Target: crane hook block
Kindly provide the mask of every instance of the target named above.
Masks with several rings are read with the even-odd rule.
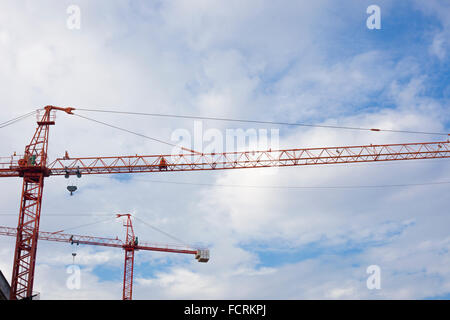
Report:
[[[73,191],[74,193],[77,189],[77,187],[75,186],[67,186],[67,190],[69,191],[71,196],[73,195]]]

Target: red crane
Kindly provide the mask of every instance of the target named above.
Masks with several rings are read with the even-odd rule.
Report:
[[[83,244],[119,248],[123,248],[125,252],[124,266],[123,289],[122,300],[132,300],[134,261],[134,252],[138,250],[155,251],[188,254],[194,255],[198,262],[205,263],[209,261],[209,250],[204,248],[193,248],[188,246],[147,243],[139,241],[134,232],[130,214],[118,214],[117,217],[126,217],[124,224],[126,228],[126,235],[125,242],[116,238],[108,238],[68,234],[57,232],[44,232],[40,231],[38,234],[38,239],[43,240],[74,244],[78,245]],[[17,229],[15,228],[0,226],[0,235],[17,237]]]
[[[305,165],[332,164],[391,161],[425,159],[450,158],[450,141],[434,142],[334,147],[235,152],[213,153],[203,153],[193,152],[175,155],[162,155],[72,158],[67,155],[48,164],[47,157],[49,127],[55,124],[54,113],[57,109],[71,115],[76,108],[63,108],[52,106],[45,106],[45,111],[38,124],[35,134],[29,145],[25,149],[24,156],[19,159],[12,157],[10,161],[0,164],[0,177],[23,177],[23,184],[11,285],[11,299],[24,299],[32,295],[36,251],[39,228],[44,179],[51,176],[60,175],[128,173],[142,172],[197,171],[248,168],[300,166]],[[375,132],[380,129],[370,129]]]

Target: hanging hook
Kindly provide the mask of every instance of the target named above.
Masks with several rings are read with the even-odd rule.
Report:
[[[73,185],[69,185],[68,187],[67,185],[67,190],[69,191],[71,196],[73,195],[73,191],[74,193],[77,189],[77,187]]]

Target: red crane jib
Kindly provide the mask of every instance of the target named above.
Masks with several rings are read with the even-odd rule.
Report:
[[[196,154],[198,153],[167,155],[148,155],[104,157],[59,158],[50,163],[46,168],[29,165],[24,166],[13,160],[6,162],[0,163],[0,177],[23,176],[24,172],[43,173],[47,176],[54,175],[76,174],[77,170],[82,174],[142,173],[147,172],[176,171],[196,171],[253,168],[299,166],[325,164],[340,164],[349,163],[428,159],[450,158],[450,141],[440,142],[410,143],[399,144],[371,145],[335,147],[252,151]]]

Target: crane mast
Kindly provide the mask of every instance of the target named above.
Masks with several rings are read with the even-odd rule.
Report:
[[[126,214],[124,215],[117,215],[117,217],[125,216],[127,217],[125,226],[126,228],[126,238],[124,247],[125,253],[124,271],[123,294],[123,300],[132,300],[132,285],[133,281],[134,261],[134,257],[135,247],[137,244],[137,239],[135,236],[130,214]]]
[[[55,124],[53,113],[57,110],[72,114],[75,109],[45,106],[43,116],[37,121],[38,127],[30,143],[25,149],[24,158],[16,159],[12,156],[10,161],[0,163],[0,177],[23,177],[23,183],[11,285],[11,299],[26,299],[32,296],[35,263],[44,181],[46,177],[62,175],[131,173],[218,170],[252,168],[301,166],[324,164],[342,164],[351,163],[450,158],[450,140],[437,142],[350,146],[253,151],[213,153],[189,153],[174,155],[146,155],[104,157],[100,156],[79,158],[72,158],[67,155],[47,164],[47,158],[49,127]],[[134,252],[130,247],[125,265],[125,273],[134,260]],[[127,227],[128,234],[132,240],[133,230]],[[132,279],[132,273],[125,274]]]
[[[29,145],[26,146],[23,158],[18,161],[18,166],[17,171],[20,177],[23,177],[23,182],[16,241],[12,274],[11,289],[11,298],[16,299],[24,299],[32,296],[34,273],[41,207],[44,183],[44,178],[49,176],[49,170],[47,167],[47,153],[48,147],[49,127],[55,124],[52,110],[63,110],[71,114],[71,108],[64,109],[51,106],[46,106],[42,117],[38,122],[38,127]]]

